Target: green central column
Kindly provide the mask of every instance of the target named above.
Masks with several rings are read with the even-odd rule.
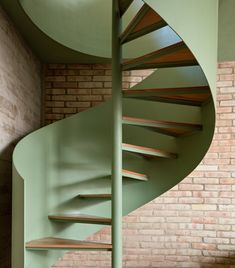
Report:
[[[122,55],[120,42],[119,38],[121,31],[121,21],[119,13],[119,7],[118,0],[113,0],[112,13],[112,80],[112,89],[113,111],[113,151],[112,174],[112,243],[113,247],[112,254],[112,268],[122,268],[122,78],[121,61]]]

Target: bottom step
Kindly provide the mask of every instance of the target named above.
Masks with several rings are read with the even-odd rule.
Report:
[[[71,250],[112,250],[112,246],[111,244],[82,241],[76,240],[64,239],[49,237],[48,238],[44,238],[36,240],[31,241],[26,243],[26,249],[31,250],[47,250],[52,249]]]

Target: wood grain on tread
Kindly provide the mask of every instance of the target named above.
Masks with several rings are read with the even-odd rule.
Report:
[[[131,21],[125,30],[121,35],[120,39],[122,44],[133,40],[149,33],[159,29],[167,25],[167,23],[163,20],[161,16],[159,15],[152,9],[146,4],[144,4],[136,15]]]
[[[89,249],[93,250],[98,249],[110,250],[112,249],[112,245],[110,244],[93,242],[74,240],[68,239],[64,239],[49,237],[40,239],[37,240],[33,240],[29,242],[26,243],[26,248],[29,249],[77,249],[75,250],[84,249]]]
[[[122,145],[122,149],[125,151],[127,151],[135,153],[141,154],[147,157],[156,157],[173,158],[177,158],[177,154],[158,149],[136,145],[129,144],[123,143]]]
[[[196,65],[198,64],[194,56],[185,44],[186,43],[182,42],[182,41],[163,48],[156,51],[137,58],[123,62],[123,70],[131,70],[142,69],[155,68],[168,67],[187,66]]]
[[[208,86],[199,86],[197,87],[190,87],[168,88],[163,88],[141,89],[137,89],[123,90],[123,93],[124,97],[130,98],[134,98],[146,100],[163,102],[176,103],[188,105],[201,106],[202,104],[207,102],[211,98],[211,94]]]
[[[74,222],[81,223],[86,223],[103,224],[111,224],[111,219],[109,218],[94,216],[90,215],[78,214],[57,214],[55,215],[49,215],[48,217],[50,220],[64,222],[71,222],[76,223]]]
[[[153,120],[141,118],[132,117],[124,116],[123,119],[123,123],[126,124],[144,127],[150,128],[160,132],[161,133],[169,135],[178,136],[186,134],[196,130],[202,130],[202,125],[200,124],[187,123],[177,122],[167,121],[157,120]]]
[[[82,198],[102,198],[106,199],[107,198],[111,198],[111,194],[80,194],[79,197]]]
[[[149,26],[160,22],[163,21],[162,17],[158,14],[152,9],[150,8],[146,15],[143,18],[136,26],[133,31],[133,32],[137,32],[140,31]]]
[[[148,180],[147,175],[140,173],[127,170],[123,169],[122,172],[122,176],[131,178],[135,178],[137,179],[139,178],[141,180],[146,181]]]

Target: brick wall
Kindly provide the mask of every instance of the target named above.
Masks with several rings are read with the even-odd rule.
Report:
[[[97,64],[89,65],[73,64],[69,65],[61,64],[50,64],[44,66],[45,81],[44,84],[45,89],[44,92],[45,101],[44,116],[44,123],[49,124],[63,118],[75,113],[80,112],[91,107],[99,104],[111,98],[111,66],[108,64]],[[152,73],[151,69],[144,71],[125,71],[123,77],[123,89],[127,89],[139,82],[145,77]]]
[[[235,62],[219,63],[218,70],[217,121],[214,139],[209,151],[197,169],[193,172],[178,185],[155,200],[140,208],[124,218],[124,267],[132,268],[155,267],[200,267],[223,268],[235,268],[235,70]],[[63,118],[71,113],[86,109],[110,97],[110,71],[109,66],[99,65],[74,65],[70,66],[60,65],[50,65],[46,68],[46,104],[45,113],[46,123]],[[52,267],[61,268],[110,267],[110,253],[83,252],[69,252]],[[147,73],[136,72],[132,73],[127,72],[125,76],[126,82],[124,86],[128,88],[130,84],[140,81]],[[106,228],[89,238],[90,240],[110,242],[110,228]],[[67,108],[75,108],[68,111]]]
[[[20,137],[40,126],[41,93],[40,70],[40,63],[25,44],[0,6],[0,231],[0,264],[1,268],[6,268],[10,267],[11,249],[11,172],[12,166],[11,161],[11,157],[14,145]]]

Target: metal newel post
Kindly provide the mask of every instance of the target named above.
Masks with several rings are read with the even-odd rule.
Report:
[[[112,268],[122,268],[122,79],[121,58],[122,60],[121,46],[119,38],[121,31],[121,19],[119,13],[119,7],[118,0],[113,0],[112,5],[112,72],[112,89],[113,111],[113,151],[112,174],[112,243],[113,247],[112,254]]]

